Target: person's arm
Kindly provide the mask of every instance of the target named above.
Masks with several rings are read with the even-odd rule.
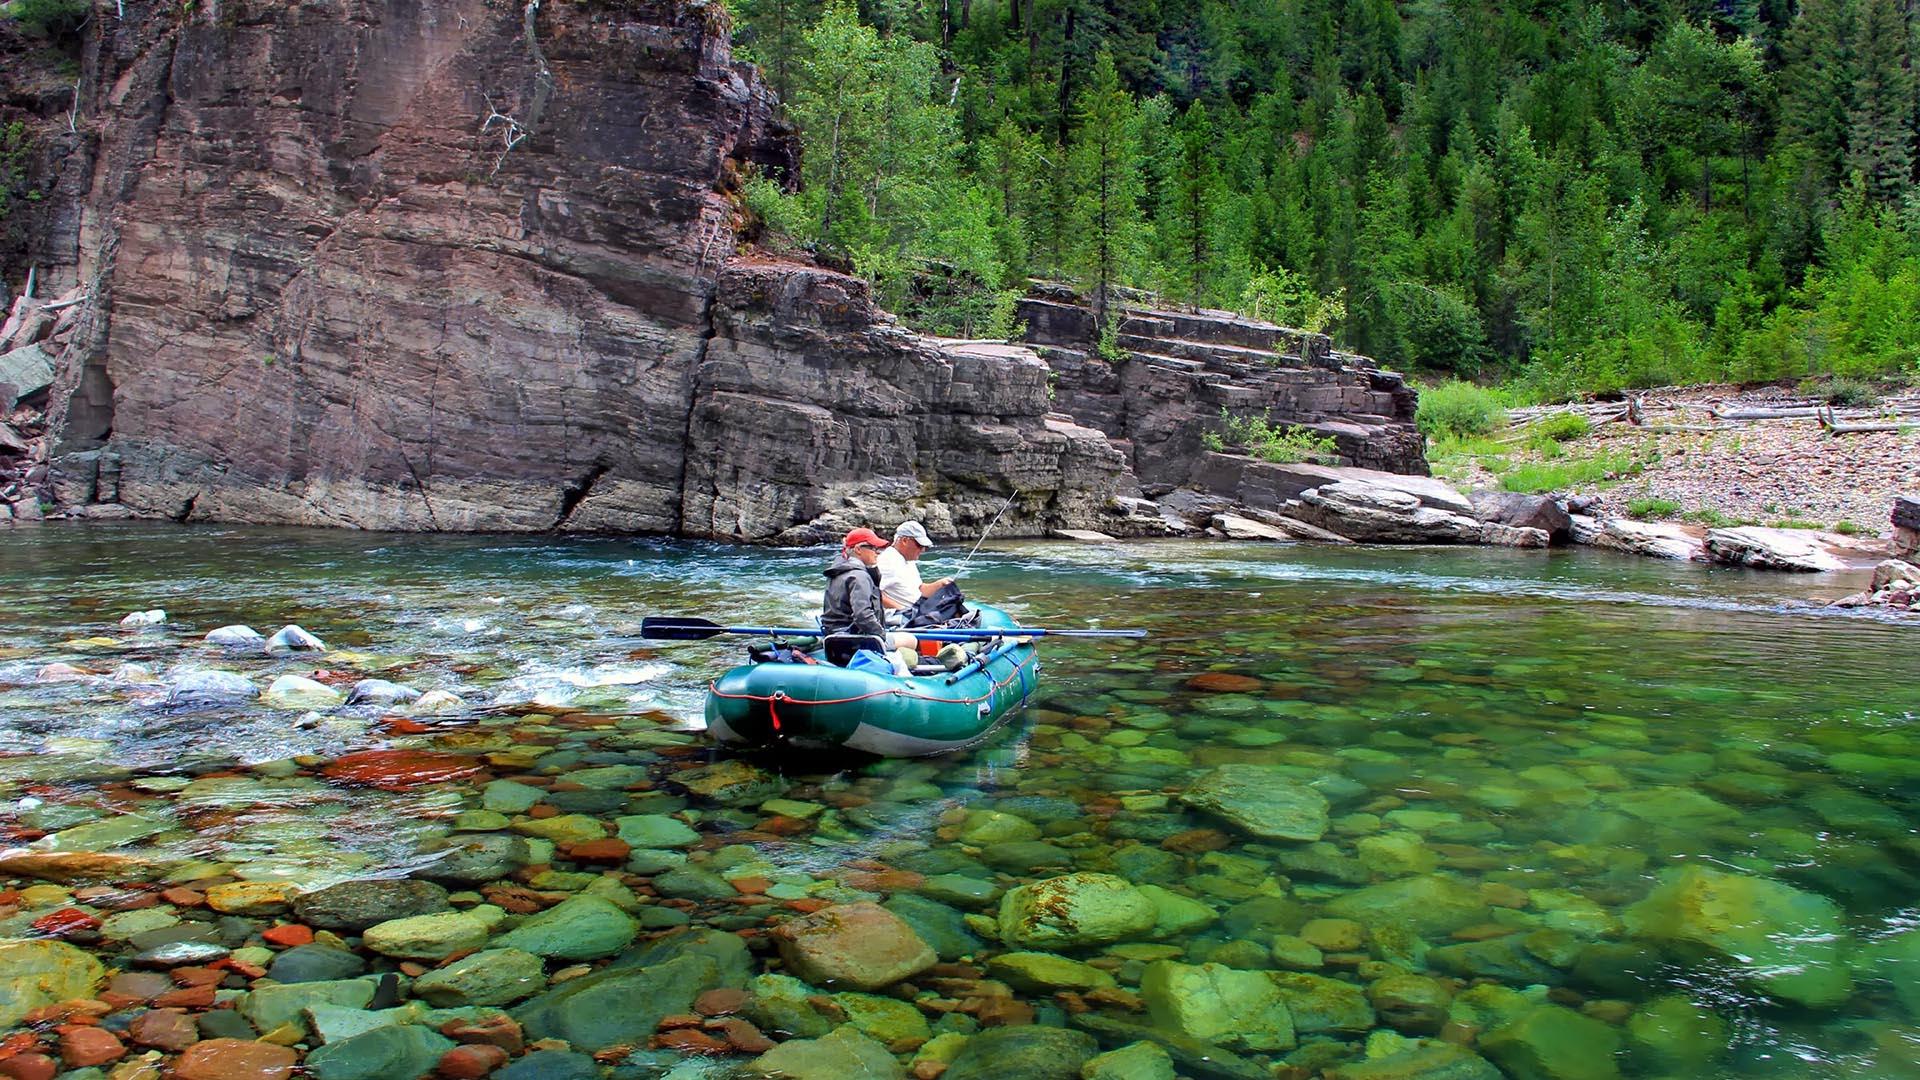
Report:
[[[854,574],[850,585],[849,600],[852,623],[851,629],[854,633],[879,637],[885,640],[889,634],[883,622],[876,616],[874,600],[877,587],[866,574]]]
[[[920,588],[920,593],[923,598],[932,596],[946,585],[953,583],[954,578],[948,577],[929,582],[923,583]]]

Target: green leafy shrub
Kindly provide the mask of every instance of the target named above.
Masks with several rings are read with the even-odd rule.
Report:
[[[1803,380],[1799,387],[1801,392],[1836,407],[1870,407],[1879,403],[1880,397],[1878,390],[1872,383],[1858,378],[1839,376],[1824,378]]]
[[[1250,455],[1271,462],[1286,464],[1310,461],[1325,464],[1339,464],[1340,458],[1335,440],[1304,428],[1273,424],[1265,413],[1258,417],[1236,418],[1223,408],[1221,414],[1223,432],[1207,432],[1201,439],[1207,448],[1218,451],[1230,445],[1244,447]]]
[[[1680,512],[1682,506],[1675,501],[1656,497],[1643,497],[1630,500],[1627,506],[1627,516],[1637,520],[1650,520],[1672,517]]]
[[[1840,520],[1832,525],[1832,531],[1839,534],[1851,536],[1868,534],[1868,529],[1850,520]]]
[[[1564,413],[1548,416],[1530,426],[1530,434],[1535,437],[1542,437],[1557,442],[1566,442],[1587,436],[1592,430],[1592,425],[1585,416],[1575,413]]]
[[[77,31],[84,23],[89,13],[88,0],[15,0],[10,10],[17,24],[28,34],[45,38],[60,39]]]
[[[1423,433],[1432,438],[1448,435],[1464,437],[1489,434],[1506,423],[1506,413],[1494,392],[1463,381],[1448,381],[1423,390],[1420,394],[1415,423]]]

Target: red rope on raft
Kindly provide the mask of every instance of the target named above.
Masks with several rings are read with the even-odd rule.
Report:
[[[977,704],[990,698],[993,693],[1015,681],[1027,665],[1035,659],[1038,654],[1031,654],[1013,667],[1006,679],[992,683],[989,690],[980,696],[969,698],[947,698],[921,694],[901,688],[892,688],[839,699],[807,700],[795,698],[782,693],[771,695],[758,695],[742,693],[729,693],[718,690],[716,681],[710,682],[709,692],[720,698],[772,702],[776,699],[797,705],[814,706],[846,704],[884,696],[903,696],[936,703],[961,704]]]

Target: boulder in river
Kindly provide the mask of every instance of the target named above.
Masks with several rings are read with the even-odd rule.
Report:
[[[1442,935],[1488,920],[1490,908],[1478,889],[1460,879],[1438,874],[1429,874],[1372,885],[1334,898],[1327,905],[1327,910],[1334,915],[1353,920],[1369,927],[1405,927],[1422,936],[1431,937]]]
[[[1295,771],[1280,767],[1246,764],[1221,765],[1198,777],[1180,797],[1189,806],[1215,814],[1258,838],[1317,842],[1328,829],[1328,802],[1325,796],[1296,777]]]
[[[1297,1044],[1292,1017],[1279,987],[1266,972],[1241,970],[1214,963],[1193,965],[1164,960],[1148,965],[1141,979],[1140,993],[1156,1026],[1233,1049],[1259,1052],[1289,1049]]]
[[[1706,551],[1715,561],[1754,568],[1802,572],[1824,572],[1845,570],[1850,565],[1821,541],[1822,533],[1809,530],[1746,526],[1708,530],[1704,545]]]
[[[1372,543],[1488,543],[1490,529],[1502,530],[1493,539],[1510,546],[1545,546],[1549,538],[1545,531],[1486,524],[1466,514],[1427,505],[1416,495],[1375,483],[1345,479],[1305,491],[1280,509],[1283,514],[1356,541]]]
[[[1837,907],[1830,899],[1766,878],[1689,865],[1662,873],[1659,884],[1646,898],[1624,911],[1624,924],[1632,935],[1659,944],[1682,960],[1712,957],[1739,965],[1747,981],[1771,996],[1817,1008],[1841,1005],[1851,994],[1852,982],[1842,956],[1850,942]]]
[[[1472,496],[1472,515],[1482,522],[1545,532],[1551,544],[1565,544],[1571,539],[1572,521],[1564,507],[1553,497],[1502,491],[1476,491]]]
[[[632,918],[608,900],[595,896],[582,895],[571,898],[530,918],[494,942],[495,948],[523,950],[539,956],[571,960],[584,960],[613,955],[626,947],[637,935],[638,927]]]
[[[448,910],[447,889],[430,882],[402,879],[375,879],[343,882],[297,896],[293,902],[294,911],[303,923],[322,929],[359,931],[380,922]]]
[[[784,963],[795,976],[817,985],[837,989],[876,990],[917,974],[939,962],[934,950],[902,917],[876,904],[864,901],[831,906],[781,924],[772,932]]]
[[[258,649],[264,646],[264,637],[248,625],[233,624],[217,628],[207,633],[204,639],[207,643],[231,649]]]
[[[64,941],[37,940],[0,940],[0,1030],[19,1024],[32,1009],[77,998],[90,998],[106,973],[103,965],[89,953]]]
[[[347,699],[349,705],[389,706],[411,702],[421,697],[420,691],[384,679],[370,678],[357,681],[352,687]]]
[[[1709,561],[1703,543],[1704,532],[1697,527],[1667,522],[1644,522],[1621,518],[1598,519],[1571,514],[1573,542],[1644,556],[1691,561]]]
[[[249,679],[236,673],[217,670],[197,670],[179,675],[170,685],[167,700],[168,705],[179,707],[235,703],[259,697],[260,691]]]
[[[1561,1006],[1544,1004],[1486,1032],[1478,1042],[1482,1051],[1516,1080],[1613,1080],[1620,1075],[1616,1059],[1622,1040],[1614,1027]]]
[[[1146,934],[1156,926],[1159,910],[1150,897],[1124,879],[1110,874],[1083,872],[1051,878],[1018,887],[1003,895],[996,923],[1001,940],[1014,948],[1063,949],[1113,942]]]
[[[1023,1025],[991,1028],[970,1037],[941,1076],[950,1080],[1004,1080],[1013,1076],[1026,1080],[1081,1080],[1083,1065],[1099,1051],[1095,1038],[1084,1032],[1040,1025]]]
[[[653,1033],[664,1016],[688,1013],[696,996],[722,985],[721,964],[711,956],[689,953],[661,963],[609,968],[562,983],[512,1011],[531,1038],[563,1038],[577,1050],[596,1051],[610,1046],[643,1044]]]
[[[266,649],[271,652],[324,651],[326,647],[323,641],[300,626],[289,624],[266,640]]]
[[[341,691],[312,679],[292,674],[284,674],[275,679],[268,687],[261,699],[263,703],[273,707],[291,709],[327,709],[341,704],[345,698]]]
[[[471,912],[446,911],[391,920],[368,927],[363,934],[363,942],[366,948],[386,956],[409,959],[438,960],[457,953],[473,950],[485,944],[489,935],[489,923]]]
[[[453,963],[429,972],[413,982],[412,994],[440,1008],[510,1004],[545,988],[546,978],[542,959],[529,952],[512,948],[494,948],[471,954]]]
[[[167,619],[167,613],[162,609],[148,609],[150,610],[132,612],[122,618],[119,623],[120,628],[128,630],[141,630],[164,624]]]
[[[787,1080],[904,1080],[905,1071],[884,1045],[861,1033],[851,1025],[844,1025],[819,1038],[790,1040],[779,1044],[749,1064],[749,1075],[779,1077]]]

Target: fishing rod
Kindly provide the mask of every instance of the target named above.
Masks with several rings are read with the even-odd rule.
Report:
[[[1016,489],[991,520],[986,528],[978,539],[967,557],[955,571],[955,577],[965,571],[999,519],[1012,504],[1017,497],[1019,493]]]

